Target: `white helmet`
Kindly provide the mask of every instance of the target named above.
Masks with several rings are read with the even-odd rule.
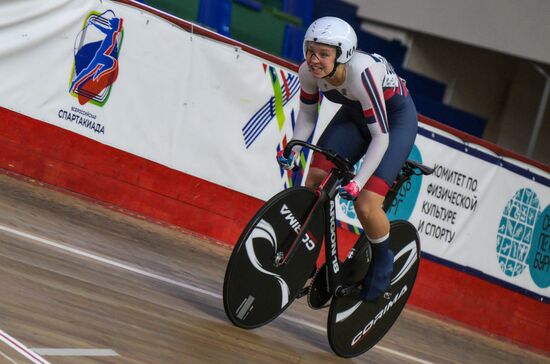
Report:
[[[337,47],[339,50],[336,61],[338,63],[345,63],[349,61],[357,47],[357,37],[355,32],[349,24],[340,18],[332,17],[323,17],[314,21],[308,28],[305,35],[303,44],[304,58],[306,58],[307,42],[310,41],[329,45]]]

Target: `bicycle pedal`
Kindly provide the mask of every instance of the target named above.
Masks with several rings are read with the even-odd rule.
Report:
[[[328,306],[327,302],[329,301],[332,296],[328,291],[328,287],[326,279],[326,265],[324,264],[316,273],[313,278],[311,285],[309,286],[308,299],[308,305],[313,309],[319,309],[324,308]]]
[[[359,287],[355,285],[351,285],[340,289],[336,292],[338,296],[347,297],[359,298],[361,291]]]
[[[357,283],[361,282],[367,273],[370,263],[371,256],[370,245],[367,243],[365,243],[360,245],[357,249],[354,246],[355,251],[353,253],[351,258],[347,258],[342,265],[342,275],[344,283],[348,285],[353,285]]]

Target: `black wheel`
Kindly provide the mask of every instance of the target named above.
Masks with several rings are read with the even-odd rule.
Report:
[[[406,221],[400,220],[391,222],[390,232],[391,240],[391,249],[395,253],[393,275],[389,291],[389,297],[380,297],[377,301],[365,303],[350,296],[346,297],[336,296],[332,298],[328,319],[328,328],[327,332],[330,346],[337,355],[348,358],[360,355],[375,345],[387,332],[391,328],[403,309],[412,290],[418,270],[420,258],[420,244],[417,232],[413,225]]]
[[[274,319],[290,305],[303,287],[308,278],[320,252],[324,230],[324,213],[321,207],[314,212],[306,235],[297,248],[294,255],[285,265],[275,267],[275,253],[280,252],[286,253],[313,207],[318,198],[313,190],[303,187],[299,187],[280,192],[266,203],[251,220],[244,230],[236,244],[229,260],[225,275],[223,291],[223,301],[226,314],[232,323],[241,328],[252,329],[263,325]]]

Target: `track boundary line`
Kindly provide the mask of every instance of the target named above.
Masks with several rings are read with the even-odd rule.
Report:
[[[0,224],[0,230],[10,234],[25,238],[54,248],[109,265],[170,284],[201,294],[209,296],[218,299],[222,299],[222,295],[201,288],[196,286],[175,280],[171,278],[167,277],[135,267],[127,263],[97,255],[84,250],[79,249],[57,242],[14,229]],[[413,362],[423,364],[433,364],[433,363],[380,345],[376,345],[373,349],[380,350]],[[284,314],[279,317],[286,320],[322,332],[327,332],[324,327],[310,323],[304,320],[296,318]],[[40,364],[49,362],[43,362],[37,362]]]
[[[30,360],[34,364],[51,364],[39,355],[35,353],[20,342],[2,330],[0,328],[0,341],[2,341],[8,345],[26,358]]]

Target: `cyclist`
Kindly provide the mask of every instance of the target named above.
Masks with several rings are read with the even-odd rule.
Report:
[[[382,208],[384,198],[411,150],[417,133],[417,120],[416,109],[403,80],[395,72],[385,58],[377,54],[368,54],[357,50],[357,37],[352,27],[340,18],[324,17],[313,22],[307,29],[303,44],[305,60],[299,67],[299,77],[301,86],[300,107],[292,140],[306,140],[312,135],[316,121],[320,91],[329,100],[342,105],[322,134],[317,144],[321,147],[335,151],[355,164],[364,156],[364,161],[353,180],[339,188],[340,198],[353,200],[356,213],[372,246],[373,255],[370,269],[363,281],[360,296],[363,301],[374,301],[389,288],[393,265],[393,254],[390,248],[389,221]],[[333,166],[322,154],[314,154],[306,183],[310,187],[318,186]],[[288,159],[278,152],[277,159],[282,168],[291,169],[301,150],[296,146]]]

